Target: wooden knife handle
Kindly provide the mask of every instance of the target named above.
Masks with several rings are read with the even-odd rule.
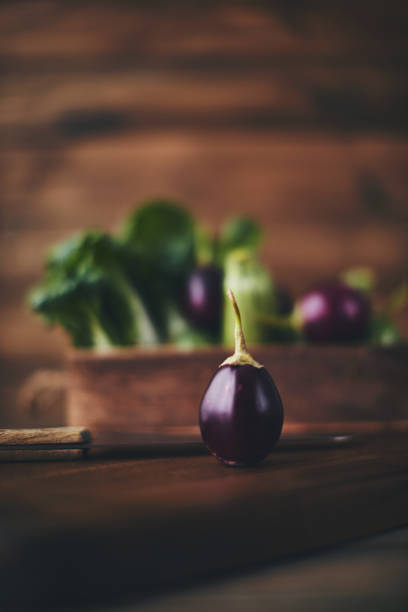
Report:
[[[90,442],[91,436],[90,431],[82,427],[54,427],[50,428],[26,429],[0,429],[0,450],[5,447],[9,448],[13,446],[24,447],[34,447],[38,445],[50,445],[55,446],[59,445],[82,446]]]
[[[21,450],[21,447],[10,450],[9,446],[8,449],[0,450],[0,463],[9,462],[27,462],[50,461],[71,461],[83,458],[87,452],[87,449],[78,448],[70,449],[59,449],[61,450],[49,449],[45,450],[43,447],[38,449],[33,450],[33,447],[27,447],[27,450]]]
[[[0,462],[6,462],[70,460],[82,458],[87,451],[91,438],[90,431],[82,427],[54,427],[52,428],[24,429],[0,429]]]

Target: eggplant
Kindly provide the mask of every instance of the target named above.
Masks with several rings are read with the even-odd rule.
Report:
[[[371,308],[369,300],[363,292],[351,287],[340,281],[322,283],[308,291],[298,302],[296,315],[301,323],[303,335],[310,342],[351,342],[364,340],[368,331],[371,315]]]
[[[184,298],[184,310],[189,321],[199,329],[209,333],[218,338],[221,327],[223,298],[222,289],[223,274],[221,268],[213,264],[206,264],[195,268],[190,274],[187,279]]]
[[[365,293],[336,280],[319,284],[306,292],[296,303],[292,311],[288,315],[272,314],[258,317],[260,324],[263,324],[265,337],[273,341],[299,340],[303,339],[311,343],[348,343],[365,341],[370,335],[373,322],[371,304]]]
[[[200,405],[199,416],[201,435],[210,453],[223,463],[230,466],[252,466],[257,464],[269,454],[279,439],[283,423],[283,405],[277,388],[269,372],[249,354],[244,337],[239,309],[232,291],[228,289],[227,294],[232,303],[235,317],[235,353],[221,364],[209,384],[204,394]]]

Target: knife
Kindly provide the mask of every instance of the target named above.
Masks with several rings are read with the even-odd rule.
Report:
[[[115,455],[140,456],[199,454],[207,452],[197,428],[181,428],[159,432],[124,433],[120,432],[100,432],[93,434],[87,429],[82,427],[57,427],[53,428],[21,429],[0,429],[0,462],[59,460],[67,460],[80,459],[89,456],[111,456]],[[326,448],[348,444],[359,438],[359,434],[319,434],[283,435],[277,444],[280,449]]]

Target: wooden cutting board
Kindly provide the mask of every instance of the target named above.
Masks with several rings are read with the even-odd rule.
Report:
[[[271,562],[407,523],[408,519],[408,448],[406,435],[369,437],[349,446],[329,449],[277,450],[257,469],[234,469],[225,467],[208,455],[199,455],[44,463],[11,463],[2,465],[0,484],[0,522],[4,535],[0,549],[0,607],[47,606],[55,610],[59,605],[98,604],[130,597],[141,598],[164,589],[210,576],[218,577],[231,570],[248,568],[260,563]]]

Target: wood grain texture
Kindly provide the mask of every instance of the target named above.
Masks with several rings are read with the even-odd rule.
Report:
[[[408,454],[405,436],[373,437],[344,449],[296,451],[275,451],[259,469],[241,470],[226,468],[209,456],[182,457],[113,461],[90,461],[78,463],[8,465],[2,467],[0,517],[7,536],[0,551],[1,603],[6,607],[50,607],[114,601],[130,596],[140,597],[205,576],[220,576],[227,570],[250,567],[257,563],[273,561],[406,523],[408,512]]]
[[[264,221],[268,243],[277,235],[275,224],[288,232],[291,226],[299,232],[304,224],[309,232],[315,227],[315,234],[329,232],[334,242],[339,241],[344,230],[354,233],[383,225],[392,235],[407,224],[406,198],[408,189],[404,179],[408,145],[386,136],[363,136],[346,139],[340,137],[300,132],[295,136],[270,130],[257,134],[249,132],[210,131],[202,135],[191,129],[181,133],[174,131],[153,132],[140,136],[134,133],[72,145],[56,156],[19,151],[2,156],[9,171],[5,179],[9,198],[4,202],[5,240],[4,248],[16,249],[17,263],[24,263],[21,243],[14,246],[13,241],[21,237],[20,229],[24,227],[30,241],[37,240],[30,248],[36,255],[34,262],[38,274],[41,254],[49,244],[62,238],[64,233],[94,224],[113,229],[138,201],[159,194],[166,194],[183,202],[204,222],[216,229],[228,216],[245,211]],[[25,197],[34,180],[36,184],[30,199],[32,205],[27,211],[24,207]],[[381,244],[380,256],[386,256],[386,245]],[[308,242],[299,234],[299,240],[308,249]],[[324,244],[324,252],[330,251]]]
[[[59,427],[53,428],[24,429],[0,429],[0,447],[14,445],[23,446],[48,445],[83,444],[90,441],[90,432],[82,427]]]
[[[288,6],[283,2],[243,2],[239,3],[212,1],[200,6],[177,0],[170,8],[160,1],[154,0],[150,3],[106,2],[99,6],[89,1],[69,6],[56,2],[38,2],[38,9],[33,12],[29,2],[20,2],[17,8],[12,3],[3,3],[1,26],[1,51],[18,66],[41,60],[71,61],[79,69],[81,59],[86,58],[93,66],[99,62],[121,62],[133,60],[179,62],[206,60],[211,68],[216,68],[218,59],[232,57],[258,59],[269,56],[283,62],[303,57],[307,60],[334,60],[345,58],[354,63],[377,60],[379,64],[398,58],[405,59],[407,51],[404,26],[407,15],[406,6],[398,0],[390,0],[386,14],[381,0],[358,0],[348,12],[340,3],[327,3],[320,0]]]
[[[197,427],[198,411],[202,396],[217,368],[227,355],[226,349],[214,348],[190,352],[167,348],[156,350],[120,350],[102,355],[95,354],[91,351],[72,351],[69,366],[70,379],[68,390],[67,423],[71,425],[83,425],[93,431],[139,431],[178,427]],[[408,347],[377,349],[368,347],[283,345],[253,347],[252,354],[270,372],[281,394],[285,412],[284,433],[287,425],[303,424],[317,432],[322,424],[324,432],[331,425],[339,431],[349,431],[354,421],[361,427],[381,424],[384,429],[390,428],[395,421],[408,421],[406,365],[408,361]]]
[[[0,181],[2,188],[0,223],[0,356],[6,363],[0,377],[1,424],[11,423],[17,402],[17,391],[25,375],[40,367],[60,367],[67,344],[61,333],[48,333],[26,307],[26,290],[41,277],[43,255],[49,245],[82,228],[92,226],[113,229],[135,202],[159,194],[179,199],[213,231],[228,217],[239,212],[253,215],[265,228],[264,261],[277,277],[298,294],[318,278],[332,275],[352,264],[372,265],[378,272],[380,297],[405,276],[408,264],[407,237],[408,158],[406,5],[395,0],[389,2],[358,0],[346,9],[341,2],[284,3],[212,1],[201,6],[184,2],[141,2],[64,3],[53,0],[45,2],[2,2],[0,8],[0,62],[2,69],[2,95],[0,101]],[[408,335],[408,317],[400,316],[402,332]]]
[[[85,450],[76,448],[72,449],[26,449],[28,450],[14,449],[0,449],[0,463],[29,462],[45,462],[66,461],[70,461],[83,459]]]

